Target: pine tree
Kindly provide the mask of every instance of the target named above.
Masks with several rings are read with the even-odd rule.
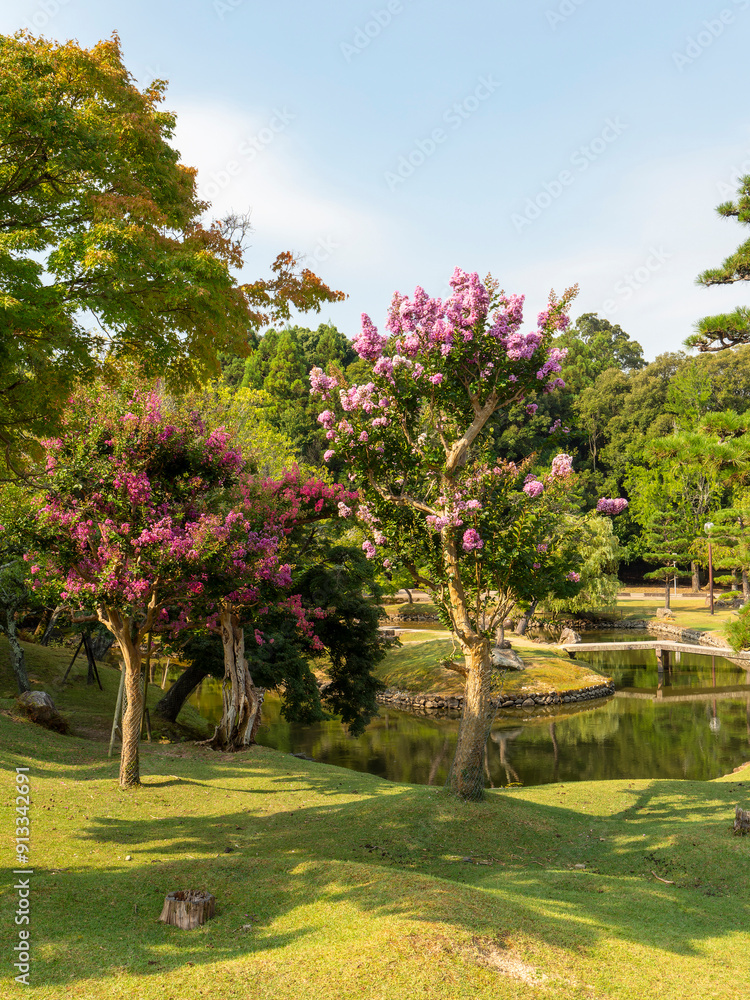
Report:
[[[741,306],[731,313],[705,317],[696,323],[696,333],[686,340],[686,346],[695,347],[702,352],[722,350],[750,342],[750,308]],[[697,283],[704,286],[723,285],[750,280],[750,239],[748,239],[717,268],[708,269],[698,276]],[[750,175],[741,178],[737,199],[720,204],[715,211],[724,218],[734,218],[744,225],[750,225]]]
[[[680,575],[680,567],[690,563],[690,549],[694,540],[687,528],[686,522],[675,509],[656,510],[648,520],[642,537],[645,561],[659,564],[659,568],[646,574],[644,578],[663,581],[665,586],[665,608],[670,609],[670,581],[676,575]]]

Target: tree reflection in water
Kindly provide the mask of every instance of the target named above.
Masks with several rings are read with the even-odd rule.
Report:
[[[518,782],[529,785],[563,781],[643,777],[710,779],[729,772],[750,757],[750,694],[745,667],[720,658],[682,656],[668,671],[658,672],[655,656],[646,659],[642,653],[591,656],[590,665],[614,678],[618,691],[617,697],[580,706],[570,705],[556,713],[514,711],[498,712],[485,755],[485,774],[490,788]],[[258,737],[259,742],[285,752],[303,752],[322,762],[373,773],[396,781],[440,785],[445,782],[458,728],[458,715],[439,717],[404,713],[384,706],[361,737],[353,739],[336,719],[306,727],[286,722],[281,714],[281,701],[269,692],[264,705],[264,723]],[[190,700],[208,718],[221,711],[221,683],[207,680]]]

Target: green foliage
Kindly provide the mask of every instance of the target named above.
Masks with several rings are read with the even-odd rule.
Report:
[[[579,570],[581,578],[578,592],[566,598],[549,597],[544,599],[544,607],[555,613],[569,611],[573,613],[596,610],[611,606],[615,601],[619,590],[618,569],[622,550],[611,520],[607,518],[578,518],[572,519],[571,530],[572,540],[580,554]]]
[[[165,85],[157,81],[141,92],[124,66],[117,35],[86,50],[73,41],[61,44],[21,34],[0,37],[0,214],[4,220],[0,244],[0,401],[0,440],[9,452],[34,445],[29,437],[45,433],[72,382],[95,369],[103,352],[112,358],[137,354],[144,367],[184,385],[213,363],[216,346],[243,344],[247,307],[229,269],[239,261],[236,249],[216,228],[205,230],[198,221],[206,206],[197,200],[194,171],[180,164],[178,152],[171,147],[176,117],[159,109]]]
[[[348,366],[356,356],[350,342],[331,324],[320,324],[316,331],[300,326],[289,326],[281,330],[269,329],[259,340],[244,363],[241,389],[263,393],[264,421],[291,443],[296,459],[318,468],[322,463],[322,454],[325,448],[325,438],[317,419],[318,407],[310,400],[308,376],[313,367],[334,364],[340,366]]]
[[[56,43],[21,32],[14,37],[0,36],[0,331],[0,443],[7,464],[16,471],[27,453],[38,454],[36,438],[52,432],[60,406],[77,380],[90,378],[103,362],[136,357],[146,375],[161,376],[178,388],[195,384],[218,367],[217,351],[246,354],[254,327],[289,318],[291,306],[305,311],[345,297],[327,287],[289,252],[278,255],[270,277],[239,286],[233,273],[242,267],[243,255],[232,217],[204,227],[200,221],[209,204],[198,200],[195,170],[180,163],[173,145],[175,114],[159,109],[167,84],[157,80],[141,91],[125,66],[117,34],[87,50],[74,41]]]
[[[719,351],[742,344],[750,344],[750,308],[738,307],[733,313],[704,317],[695,324],[696,333],[687,339],[686,344],[703,352]],[[740,245],[736,251],[725,259],[720,267],[708,269],[698,276],[697,283],[706,287],[730,284],[750,280],[750,238]],[[742,177],[736,201],[725,202],[717,207],[718,214],[724,218],[733,218],[745,226],[750,225],[750,176]]]

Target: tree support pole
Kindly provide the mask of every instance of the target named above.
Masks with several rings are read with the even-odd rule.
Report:
[[[119,717],[121,712],[125,680],[125,665],[121,662],[120,667],[121,675],[115,711],[113,721],[109,746],[108,757],[112,757],[117,726]]]

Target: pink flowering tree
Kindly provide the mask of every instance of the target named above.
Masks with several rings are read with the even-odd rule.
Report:
[[[366,314],[353,346],[371,366],[368,382],[349,386],[340,371],[313,369],[310,389],[325,405],[318,418],[329,438],[328,460],[336,455],[362,498],[356,514],[369,534],[363,545],[366,555],[410,569],[414,585],[430,590],[455,638],[459,655],[445,665],[465,678],[464,707],[448,786],[461,797],[474,800],[483,796],[482,759],[493,712],[493,649],[505,616],[516,601],[531,598],[539,585],[576,588],[577,568],[561,563],[559,525],[569,504],[572,469],[569,455],[556,456],[547,474],[532,475],[529,461],[518,465],[493,458],[489,432],[494,416],[523,400],[530,415],[536,408],[535,399],[562,386],[559,376],[564,352],[551,346],[552,337],[568,325],[568,307],[577,289],[569,289],[559,300],[553,293],[532,330],[522,332],[523,298],[499,291],[495,282],[456,269],[451,280],[452,294],[445,300],[430,297],[419,287],[411,299],[396,292],[386,324],[387,335],[381,335]]]
[[[358,495],[337,484],[331,485],[320,480],[305,479],[295,466],[278,480],[269,479],[259,482],[246,477],[240,484],[241,508],[258,528],[235,544],[235,550],[206,562],[201,581],[187,584],[194,596],[189,609],[177,604],[177,618],[165,627],[176,632],[188,626],[204,628],[220,634],[224,651],[223,714],[209,743],[213,748],[229,751],[241,750],[253,743],[261,718],[263,691],[256,686],[248,666],[245,649],[245,629],[250,613],[257,626],[252,630],[255,646],[262,646],[268,641],[263,630],[263,621],[272,606],[276,616],[283,614],[312,650],[322,652],[324,647],[315,630],[316,622],[326,615],[322,608],[306,608],[298,595],[285,596],[281,591],[292,584],[292,566],[287,560],[287,539],[296,528],[332,517],[348,516]],[[224,544],[218,536],[215,544],[220,548]]]
[[[147,632],[186,627],[208,588],[218,579],[231,576],[234,585],[223,594],[232,610],[259,602],[263,586],[284,587],[290,573],[277,554],[282,534],[277,523],[265,523],[262,511],[251,511],[240,490],[244,462],[224,431],[207,429],[197,413],[180,418],[170,413],[157,392],[134,392],[125,405],[118,394],[83,394],[72,401],[65,416],[63,436],[47,443],[47,479],[37,513],[38,547],[30,555],[32,578],[57,581],[63,598],[79,620],[98,619],[115,635],[124,660],[127,707],[124,717],[120,783],[124,788],[139,783],[138,749],[143,702],[140,646]],[[216,607],[221,618],[225,606]]]

